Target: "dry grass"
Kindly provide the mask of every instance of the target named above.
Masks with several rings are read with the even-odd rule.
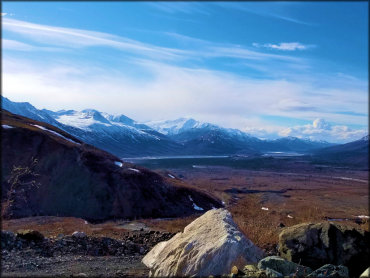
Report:
[[[173,233],[182,232],[185,227],[198,217],[200,216],[198,215],[194,215],[188,217],[172,219],[152,219],[140,220],[140,222],[142,222],[152,229],[155,230],[165,231]]]
[[[32,217],[19,219],[7,220],[2,220],[2,229],[15,232],[22,229],[31,229],[40,231],[43,234],[48,237],[55,237],[60,234],[67,235],[71,235],[75,231],[81,231],[90,236],[98,237],[102,237],[104,236],[118,239],[122,239],[128,232],[128,231],[120,227],[121,222],[110,221],[100,224],[93,224],[86,222],[83,219],[71,217],[60,217],[44,216],[42,217]]]

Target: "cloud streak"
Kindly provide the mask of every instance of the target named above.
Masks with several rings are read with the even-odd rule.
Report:
[[[290,63],[302,63],[304,59],[288,56],[261,52],[249,49],[238,45],[222,43],[216,43],[170,32],[164,32],[164,34],[177,40],[192,42],[192,47],[187,49],[162,47],[150,44],[143,43],[139,41],[106,33],[71,28],[67,28],[36,24],[28,22],[12,19],[3,19],[3,30],[16,33],[32,41],[56,47],[70,49],[78,49],[97,46],[110,47],[137,55],[159,60],[177,61],[219,58],[230,58],[248,60],[271,60],[282,61]],[[13,50],[20,50],[25,51],[27,47],[21,47],[19,43]],[[8,45],[11,44],[16,45],[16,43],[8,41]],[[31,51],[31,46],[27,48]]]
[[[286,51],[305,50],[314,48],[317,46],[313,45],[306,45],[298,42],[294,42],[286,43],[282,42],[284,43],[275,44],[269,43],[263,44],[255,43],[251,44],[255,47],[259,48],[263,47],[264,48]]]

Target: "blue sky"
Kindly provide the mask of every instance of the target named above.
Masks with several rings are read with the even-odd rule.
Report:
[[[124,114],[140,122],[188,117],[242,130],[261,138],[274,138],[288,136],[340,142],[355,140],[368,133],[368,2],[104,2],[2,2],[3,95],[14,101],[28,101],[37,107],[55,110],[93,108],[113,114]]]

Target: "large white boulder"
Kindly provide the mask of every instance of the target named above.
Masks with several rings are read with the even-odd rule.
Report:
[[[232,219],[231,215],[226,209],[213,209],[204,214],[185,227],[184,231],[177,234],[168,241],[158,243],[141,261],[150,269],[150,276],[164,277],[173,276],[204,276],[228,274],[234,263],[238,260],[243,259],[247,262],[252,263],[258,262],[263,256],[263,251],[255,245],[240,232],[237,226]]]

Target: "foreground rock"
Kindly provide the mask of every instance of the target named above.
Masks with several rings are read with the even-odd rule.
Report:
[[[258,268],[261,270],[265,270],[267,271],[272,270],[280,274],[280,276],[287,276],[304,277],[311,273],[312,271],[313,270],[308,267],[303,266],[290,261],[284,260],[283,258],[276,256],[271,256],[263,259],[258,263]]]
[[[217,209],[209,211],[185,227],[184,232],[176,234],[171,240],[159,243],[144,257],[143,262],[146,266],[150,268],[149,276],[199,276],[220,275],[229,273],[230,269],[237,260],[243,259],[249,262],[258,262],[263,256],[263,251],[256,246],[239,231],[230,214],[226,209]]]
[[[288,260],[308,266],[314,269],[316,269],[326,264],[341,265],[346,265],[349,269],[349,275],[358,277],[368,266],[369,258],[370,232],[360,231],[353,228],[349,228],[336,224],[324,222],[326,223],[310,224],[305,223],[286,228],[279,234],[279,252],[280,256]]]

